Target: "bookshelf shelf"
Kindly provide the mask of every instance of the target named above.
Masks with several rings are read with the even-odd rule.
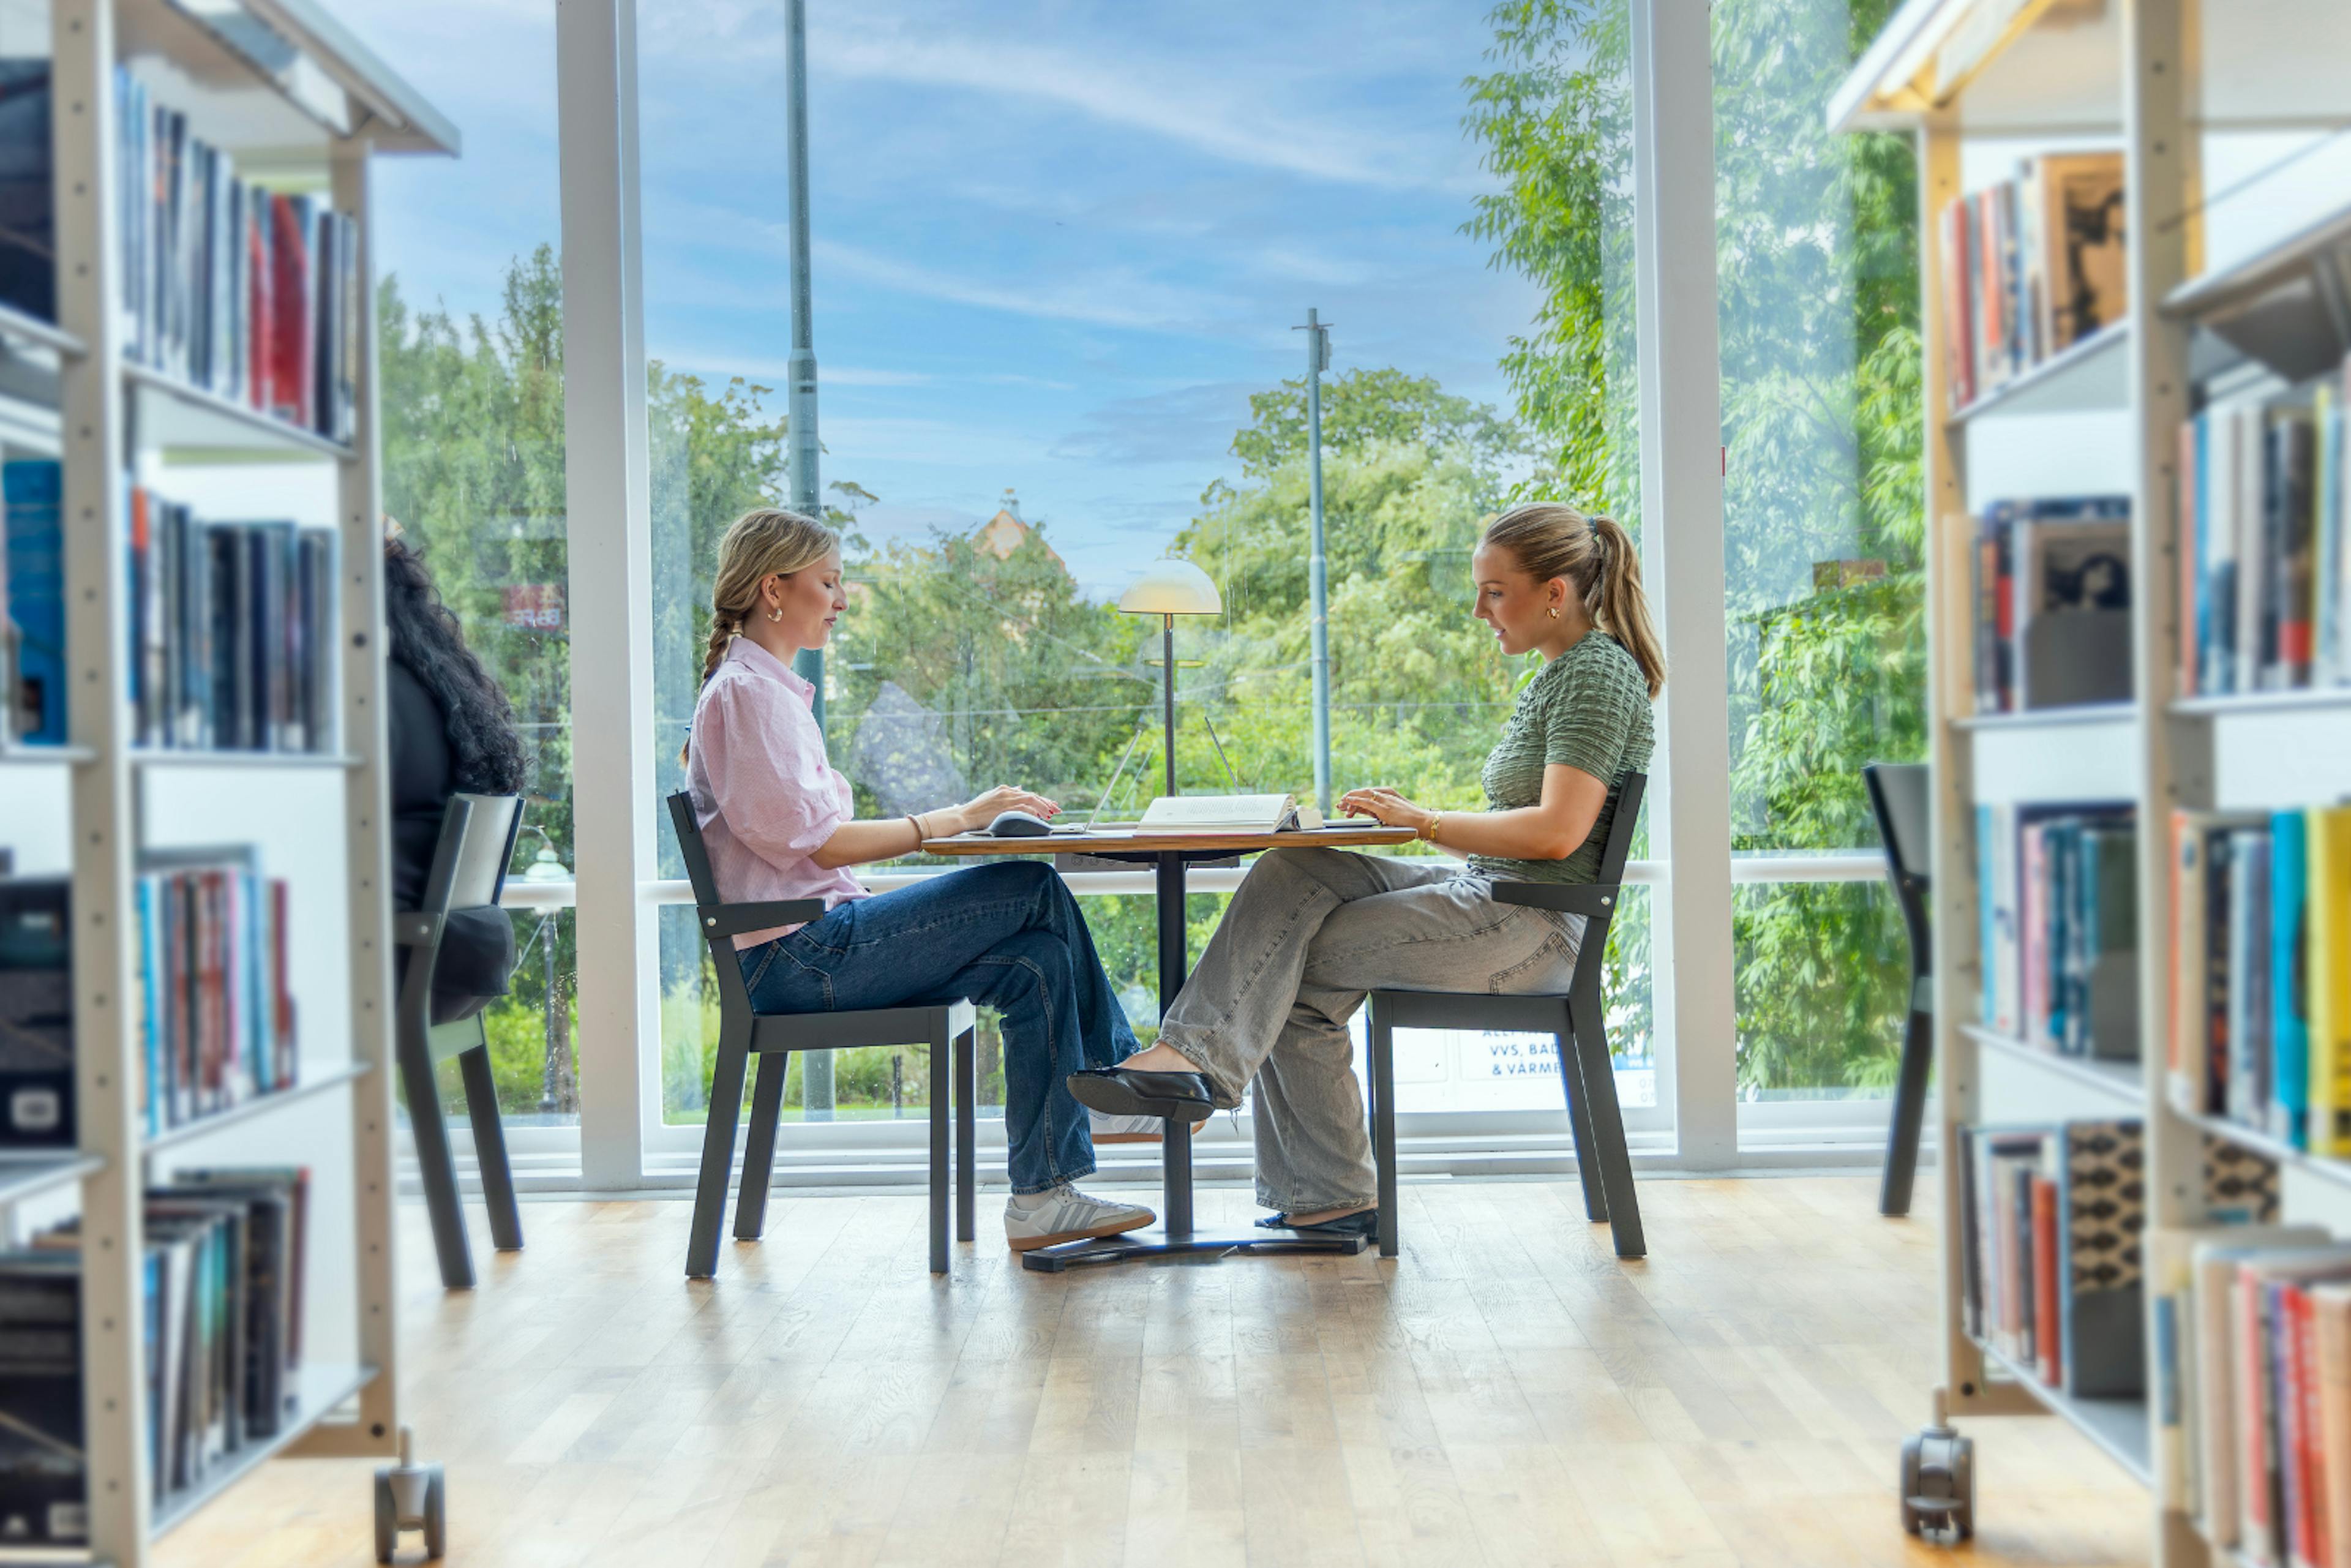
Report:
[[[225,452],[290,458],[315,456],[350,462],[356,455],[352,449],[262,412],[192,386],[152,367],[127,363],[121,368],[128,386],[138,394],[134,423],[141,444],[153,448]]]
[[[306,1077],[290,1088],[254,1097],[232,1108],[173,1126],[141,1140],[141,1151],[150,1154],[186,1142],[210,1135],[224,1129],[282,1109],[366,1077],[372,1070],[369,1063],[353,1061]]]
[[[2255,1128],[2223,1117],[2181,1111],[2173,1106],[2170,1113],[2218,1138],[2258,1153],[2285,1167],[2300,1171],[2331,1183],[2351,1186],[2351,1161],[2310,1154]]]
[[[157,1539],[185,1521],[256,1469],[287,1448],[337,1409],[368,1386],[379,1374],[371,1365],[331,1364],[306,1365],[298,1373],[295,1407],[276,1436],[249,1444],[197,1484],[167,1495],[154,1510],[151,1534]]]
[[[1954,728],[1968,731],[2088,727],[2134,722],[2138,715],[2137,704],[2126,702],[2085,705],[2021,711],[1953,716],[1949,721]]]
[[[2171,714],[2185,716],[2220,717],[2288,713],[2351,706],[2351,685],[2181,698],[2168,705]]]
[[[2128,401],[2126,349],[2130,332],[2127,319],[2112,324],[2017,375],[1995,391],[1980,396],[1949,415],[1952,426],[1995,415],[2005,417],[2125,408]]]
[[[356,756],[336,753],[304,753],[204,749],[134,748],[130,757],[133,765],[144,768],[206,768],[340,770],[360,767],[361,759]]]
[[[2138,1062],[2112,1062],[2063,1056],[1979,1026],[1966,1025],[1961,1028],[1979,1046],[2027,1062],[2036,1069],[2089,1089],[2118,1103],[2135,1105],[2143,1101],[2146,1092],[2142,1068]]]
[[[0,1159],[0,1207],[18,1203],[77,1182],[105,1166],[104,1159],[61,1151],[53,1155],[16,1155]]]
[[[2189,320],[2228,310],[2251,302],[2278,288],[2305,281],[2325,254],[2351,246],[2351,206],[2324,216],[2262,251],[2232,266],[2188,280],[2166,296],[2160,308],[2168,318]]]
[[[69,357],[79,358],[87,350],[78,338],[49,323],[11,307],[0,305],[0,340],[10,343],[48,350]]]
[[[1976,1343],[1985,1361],[2031,1394],[2048,1409],[2067,1421],[2143,1485],[2152,1485],[2153,1476],[2147,1406],[2144,1398],[2081,1398],[2052,1387],[2011,1358],[1980,1341]]]
[[[42,745],[0,741],[0,766],[61,767],[95,761],[96,754],[91,748],[67,745]]]

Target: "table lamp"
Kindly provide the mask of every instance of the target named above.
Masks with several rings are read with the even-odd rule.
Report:
[[[1123,594],[1116,607],[1123,612],[1161,615],[1163,622],[1164,656],[1164,695],[1166,794],[1176,795],[1174,621],[1176,615],[1215,615],[1222,612],[1221,597],[1213,580],[1200,569],[1189,561],[1172,558],[1153,562]]]

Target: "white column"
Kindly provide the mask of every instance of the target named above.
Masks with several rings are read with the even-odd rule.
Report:
[[[1709,13],[1704,0],[1633,0],[1632,73],[1644,570],[1670,667],[1650,797],[1651,856],[1667,863],[1668,879],[1654,920],[1654,999],[1660,1040],[1671,1041],[1675,1116],[1681,1163],[1698,1167],[1729,1166],[1737,1155],[1725,606]]]
[[[635,27],[633,0],[558,0],[557,16],[569,538],[577,969],[583,1183],[590,1188],[631,1188],[641,1181],[640,1106],[658,1030],[656,925],[638,889],[654,874],[652,824],[651,551],[637,195]]]

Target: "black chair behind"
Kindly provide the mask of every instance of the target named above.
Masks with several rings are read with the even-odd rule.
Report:
[[[1611,1223],[1615,1253],[1621,1258],[1642,1258],[1646,1250],[1605,1032],[1601,980],[1609,927],[1621,901],[1623,874],[1646,787],[1646,774],[1628,774],[1625,779],[1604,846],[1596,881],[1588,884],[1497,881],[1492,889],[1498,901],[1584,916],[1577,960],[1565,995],[1500,995],[1486,993],[1379,990],[1370,993],[1368,1022],[1373,1141],[1377,1169],[1380,1250],[1383,1256],[1396,1256],[1398,1246],[1393,1031],[1398,1028],[1509,1030],[1549,1034],[1557,1051],[1588,1219]]]
[[[1887,861],[1887,871],[1902,913],[1910,948],[1912,982],[1881,1185],[1880,1213],[1893,1218],[1907,1215],[1910,1207],[1926,1096],[1933,1054],[1931,953],[1929,941],[1930,773],[1927,764],[1876,764],[1866,765],[1863,772]]]
[[[475,1277],[451,1145],[435,1082],[435,1065],[454,1056],[457,1060],[494,1244],[500,1250],[520,1249],[523,1240],[511,1169],[505,1145],[481,1013],[493,997],[435,995],[434,980],[452,919],[496,907],[521,816],[519,798],[459,794],[450,798],[420,910],[393,915],[394,939],[404,957],[398,995],[395,1049],[441,1272],[447,1289],[469,1288]]]
[[[928,1041],[930,1048],[930,1269],[947,1271],[948,1118],[951,1102],[955,1111],[956,1239],[970,1242],[976,1230],[975,1009],[967,1000],[875,1009],[789,1015],[756,1014],[737,958],[737,935],[813,921],[826,913],[818,899],[732,904],[720,901],[690,793],[668,796],[672,821],[696,903],[696,924],[711,952],[720,1003],[720,1030],[691,1228],[686,1273],[696,1279],[714,1275],[738,1113],[750,1056],[759,1057],[735,1233],[743,1241],[761,1235],[790,1052]],[[951,1056],[955,1086],[950,1096],[948,1076]]]

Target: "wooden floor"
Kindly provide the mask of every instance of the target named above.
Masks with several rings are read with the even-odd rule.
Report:
[[[1934,1239],[1929,1224],[1876,1218],[1872,1177],[1645,1182],[1651,1260],[1620,1265],[1565,1183],[1459,1183],[1406,1186],[1405,1256],[1174,1262],[1058,1277],[1022,1271],[998,1244],[961,1248],[949,1280],[925,1271],[921,1197],[781,1197],[764,1245],[730,1244],[716,1282],[684,1281],[685,1203],[542,1203],[525,1207],[529,1250],[489,1261],[479,1291],[442,1293],[419,1210],[407,1213],[402,1248],[407,1408],[423,1456],[448,1465],[453,1564],[748,1568],[762,1564],[1479,1563],[1820,1565],[1944,1562],[1951,1553],[1905,1541],[1893,1495],[1899,1440],[1927,1415]],[[2054,1419],[1976,1422],[1980,1563],[2124,1564],[2147,1558],[2145,1494]],[[166,1541],[171,1568],[287,1568],[371,1562],[367,1464],[298,1459],[272,1465]],[[1203,1221],[1251,1217],[1244,1190],[1203,1191]]]

